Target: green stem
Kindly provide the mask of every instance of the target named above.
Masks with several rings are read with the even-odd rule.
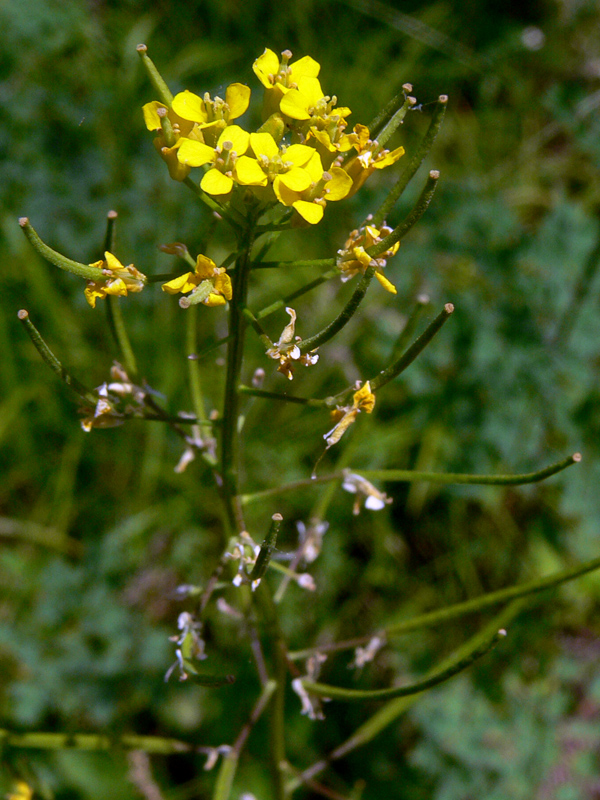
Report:
[[[80,263],[72,260],[53,250],[42,241],[31,225],[27,217],[23,217],[19,219],[19,223],[28,240],[33,247],[45,260],[62,269],[83,278],[93,281],[103,281],[106,277],[101,268]]]
[[[415,332],[419,322],[427,306],[431,304],[428,295],[418,295],[415,305],[410,314],[403,329],[402,329],[394,346],[392,355],[395,358],[404,351]]]
[[[428,179],[422,192],[415,206],[411,212],[389,235],[385,237],[378,243],[366,249],[367,254],[373,258],[377,258],[399,241],[405,236],[424,214],[428,207],[433,197],[440,175],[439,171],[433,170],[429,172]]]
[[[258,320],[247,307],[243,309],[243,313],[246,320],[257,334],[262,343],[266,349],[273,347],[273,343],[264,329],[263,329]]]
[[[431,149],[443,121],[448,99],[446,95],[441,95],[437,101],[429,127],[409,163],[383,203],[373,216],[372,224],[376,227],[380,226],[385,220],[406,188],[408,184],[417,172],[423,161]]]
[[[340,276],[340,272],[337,268],[326,272],[309,283],[291,293],[283,298],[276,301],[269,306],[261,310],[256,316],[257,319],[261,319],[274,313],[282,308],[287,306],[296,299],[333,278]],[[330,264],[333,260],[328,260]]]
[[[255,220],[251,217],[244,232],[245,237],[244,248],[236,262],[236,267],[233,277],[233,294],[229,310],[229,333],[230,339],[228,348],[221,442],[221,475],[223,483],[223,491],[229,523],[233,531],[239,532],[244,529],[243,518],[238,496],[238,439],[239,395],[238,391],[243,357],[246,322],[244,312],[247,304],[248,286],[251,267],[250,254],[254,240]]]
[[[283,261],[262,262],[258,261],[253,264],[252,269],[267,269],[282,268],[289,269],[294,268],[317,267],[330,267],[335,265],[335,258],[327,258],[325,259],[313,259],[305,260]]]
[[[197,317],[198,305],[193,305],[186,311],[186,346],[188,365],[188,373],[192,403],[197,422],[201,424],[203,428],[209,426],[212,430],[212,425],[207,419],[202,388],[200,372],[198,360],[196,356],[197,340]]]
[[[328,757],[320,760],[305,770],[299,777],[288,783],[287,790],[291,792],[303,783],[310,780],[316,775],[322,772],[334,761],[371,741],[387,727],[391,724],[414,703],[419,695],[411,695],[406,697],[395,698],[387,703],[358,728],[352,736],[332,751]],[[483,629],[472,637],[438,665],[437,670],[445,669],[454,661],[463,657],[470,651],[477,647],[500,629],[506,627],[521,611],[526,604],[522,599],[513,602],[492,619]]]
[[[126,371],[131,379],[137,375],[137,366],[135,357],[128,334],[126,330],[119,298],[120,297],[108,295],[106,308],[110,326],[117,343],[119,347]]]
[[[350,320],[357,310],[366,293],[375,271],[375,266],[373,265],[368,267],[351,297],[349,301],[337,318],[332,321],[328,326],[319,333],[298,343],[298,346],[302,353],[306,353],[318,347],[328,341],[340,331]]]
[[[70,375],[50,349],[33,323],[32,323],[26,310],[22,309],[17,314],[18,318],[22,323],[33,344],[44,361],[60,379],[86,402],[94,407],[98,401],[98,395],[86,387],[75,378]]]
[[[112,210],[107,213],[107,223],[104,242],[103,252],[108,251],[112,253],[115,249],[116,235],[116,222],[118,215],[116,211]]]
[[[437,626],[443,623],[474,613],[480,612],[491,606],[540,593],[576,579],[600,568],[600,557],[577,566],[546,577],[493,592],[434,611],[423,614],[386,627],[377,633],[319,647],[291,652],[287,656],[292,660],[301,660],[321,652],[326,653],[347,650],[366,644],[376,635],[387,637],[406,634],[414,631]]]
[[[372,139],[376,138],[397,112],[406,102],[406,91],[407,83],[402,87],[402,91],[393,97],[368,125],[369,133]],[[409,90],[412,91],[412,85]]]
[[[112,736],[101,734],[72,734],[39,732],[23,733],[14,733],[5,729],[0,729],[0,744],[8,747],[34,749],[65,750],[69,749],[105,751],[120,748],[142,750],[148,753],[167,755],[194,751],[194,746],[182,741],[162,737],[130,735]]]
[[[285,689],[287,669],[286,647],[280,627],[277,608],[274,603],[270,588],[267,583],[263,581],[254,594],[262,619],[266,636],[270,644],[270,652],[274,670],[274,678],[277,684],[269,719],[270,729],[270,741],[269,756],[273,788],[272,797],[276,800],[285,800],[285,793],[284,770],[286,761],[285,748],[286,733],[285,718]]]
[[[405,96],[405,100],[401,107],[397,110],[383,127],[377,137],[377,142],[382,149],[403,122],[410,108],[414,107],[416,103],[415,97]]]
[[[375,700],[389,700],[421,693],[447,681],[470,666],[477,660],[489,652],[506,634],[505,629],[500,629],[480,643],[462,657],[424,679],[407,686],[376,690],[360,690],[331,686],[325,684],[303,680],[302,684],[309,693],[335,700],[343,700],[349,702]]]
[[[353,470],[368,480],[383,480],[393,482],[412,482],[423,481],[442,484],[451,484],[498,485],[519,485],[538,482],[567,468],[572,465],[581,461],[581,454],[577,453],[536,472],[520,474],[484,475],[472,474],[422,472],[409,470]],[[354,471],[349,469],[310,479],[303,479],[242,496],[241,499],[244,504],[268,497],[287,493],[296,489],[309,487],[333,481],[340,481],[344,479],[347,473]]]
[[[238,391],[243,394],[262,398],[266,399],[270,399],[317,407],[322,407],[326,404],[323,400],[287,395],[246,386],[242,384],[238,387]]]
[[[581,461],[581,454],[576,453],[560,461],[532,473],[514,474],[487,475],[452,473],[413,472],[409,470],[359,470],[360,475],[370,480],[381,480],[399,482],[427,481],[440,484],[467,484],[500,486],[507,485],[522,485],[541,481]]]
[[[181,182],[186,186],[206,205],[214,212],[216,213],[226,222],[237,230],[240,226],[245,224],[244,218],[237,212],[223,207],[209,195],[207,194],[188,176]]]
[[[418,339],[394,362],[376,376],[370,380],[371,390],[374,392],[392,380],[404,371],[417,357],[429,343],[442,327],[454,310],[454,306],[449,302]]]
[[[252,729],[269,703],[277,686],[275,680],[270,680],[265,685],[252,711],[249,719],[242,729],[230,751],[224,758],[221,764],[213,794],[213,800],[229,800],[240,754]]]
[[[164,80],[158,71],[153,62],[147,54],[147,46],[144,44],[139,44],[136,49],[141,58],[151,83],[158,95],[161,102],[170,107],[173,100],[173,96]]]

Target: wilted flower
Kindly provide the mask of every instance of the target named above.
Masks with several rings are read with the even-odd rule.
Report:
[[[299,364],[304,366],[308,366],[316,364],[319,358],[315,350],[308,353],[302,354],[296,342],[301,340],[300,337],[295,337],[295,333],[296,313],[294,309],[287,307],[286,311],[290,317],[290,321],[283,331],[278,342],[266,351],[267,356],[275,360],[279,360],[279,364],[278,371],[283,374],[291,380],[293,379],[294,365]]]
[[[406,152],[402,146],[390,151],[380,146],[376,140],[371,140],[369,130],[366,126],[358,124],[354,128],[353,145],[357,151],[357,155],[344,163],[344,168],[352,179],[352,187],[349,196],[355,194],[374,171],[383,169],[395,163]]]
[[[179,681],[188,680],[189,673],[196,674],[197,672],[191,660],[203,660],[207,658],[205,651],[205,642],[201,637],[202,623],[196,621],[192,614],[183,611],[178,618],[178,628],[182,633],[168,638],[179,646],[175,651],[176,661],[167,671],[165,675],[165,682],[169,679],[175,669],[179,667]]]
[[[132,416],[143,416],[145,409],[145,398],[148,390],[134,384],[129,378],[126,372],[118,362],[114,362],[110,370],[111,380],[97,387],[98,400],[94,409],[86,408],[81,409],[81,413],[87,415],[81,420],[81,425],[84,431],[89,432],[94,428],[104,428],[113,427],[123,424],[126,418]]]
[[[357,647],[355,650],[355,657],[353,662],[349,666],[352,668],[361,668],[367,663],[372,661],[381,648],[385,645],[385,635],[375,635],[371,639],[365,647]]]
[[[344,480],[341,488],[356,495],[353,512],[356,516],[360,511],[361,500],[364,500],[364,507],[370,510],[380,510],[384,508],[386,504],[392,503],[392,499],[372,485],[370,482],[361,476],[353,473],[349,470],[344,470]]]
[[[198,752],[206,755],[207,759],[203,769],[206,771],[212,770],[216,764],[220,755],[225,756],[229,754],[232,749],[230,745],[223,745],[216,747],[197,747]]]
[[[260,551],[260,545],[256,544],[250,535],[247,531],[242,531],[239,535],[231,539],[224,559],[239,561],[238,570],[232,581],[233,585],[237,587],[248,582],[248,576],[255,564]]]
[[[201,433],[201,425],[192,425],[192,434],[185,437],[186,447],[177,465],[175,466],[174,471],[179,474],[184,472],[190,462],[194,460],[198,451],[207,453],[210,458],[215,459],[216,440],[212,436],[203,437]]]
[[[321,550],[323,537],[329,527],[329,523],[316,519],[311,519],[307,527],[302,521],[297,521],[296,526],[300,536],[300,543],[299,552],[303,561],[310,563],[314,562],[318,556]]]
[[[296,678],[291,684],[293,690],[300,698],[302,707],[301,714],[306,715],[312,720],[321,720],[325,718],[322,708],[322,703],[324,698],[309,693],[304,687],[302,678]],[[323,653],[318,653],[308,658],[306,663],[307,673],[305,677],[312,681],[317,681],[321,666],[327,658]]]
[[[332,429],[322,437],[326,440],[326,450],[338,442],[347,429],[355,422],[356,418],[361,411],[371,414],[375,404],[375,396],[371,391],[370,386],[370,382],[366,380],[365,384],[354,393],[352,406],[337,407],[332,413],[332,418],[336,423]]]

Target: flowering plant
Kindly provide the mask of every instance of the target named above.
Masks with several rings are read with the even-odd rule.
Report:
[[[43,359],[80,397],[83,429],[88,433],[133,419],[163,422],[181,439],[183,452],[174,469],[181,474],[194,460],[209,471],[221,502],[221,555],[203,586],[180,585],[177,597],[187,608],[178,615],[173,662],[165,665],[165,678],[198,683],[212,690],[233,684],[236,676],[206,671],[212,655],[203,632],[209,602],[240,625],[253,656],[261,691],[247,721],[234,743],[205,748],[211,767],[222,757],[213,797],[217,800],[229,798],[240,754],[256,721],[268,708],[273,732],[273,796],[281,799],[325,769],[329,762],[367,742],[405,708],[406,700],[451,678],[489,651],[505,633],[504,627],[518,613],[519,599],[600,566],[598,560],[536,582],[510,588],[373,631],[363,631],[350,641],[319,641],[300,651],[292,651],[281,628],[277,611],[291,584],[309,596],[320,589],[310,570],[327,543],[326,501],[317,517],[297,522],[298,546],[284,555],[276,549],[284,515],[271,507],[266,531],[246,529],[246,506],[328,483],[354,495],[353,513],[383,512],[393,502],[381,485],[405,482],[510,485],[541,480],[581,460],[577,453],[534,473],[523,475],[470,475],[401,470],[372,470],[344,466],[320,476],[320,462],[362,426],[366,415],[377,414],[377,394],[411,365],[454,312],[449,302],[410,345],[402,348],[385,369],[370,373],[324,398],[285,393],[274,374],[272,388],[264,388],[267,369],[299,383],[306,368],[320,369],[327,360],[327,346],[360,311],[371,283],[396,295],[388,263],[431,202],[440,175],[431,170],[413,209],[397,226],[388,225],[387,218],[432,146],[443,119],[448,98],[440,96],[435,104],[428,130],[383,201],[322,259],[268,262],[265,257],[277,236],[318,225],[335,204],[353,196],[374,176],[393,172],[405,155],[403,146],[386,147],[417,103],[408,83],[370,125],[348,123],[352,111],[322,90],[319,64],[308,55],[294,61],[289,50],[279,56],[268,49],[254,61],[253,70],[262,89],[261,122],[249,131],[242,120],[252,109],[252,89],[239,82],[226,87],[224,98],[184,91],[173,96],[142,44],[137,48],[156,96],[143,107],[143,120],[172,179],[186,187],[215,223],[229,230],[231,250],[226,256],[207,245],[193,256],[181,241],[161,245],[161,249],[186,264],[167,276],[146,274],[114,256],[116,213],[109,213],[104,257],[90,264],[74,261],[46,246],[26,217],[19,222],[34,249],[51,263],[85,280],[84,296],[93,309],[106,302],[122,358],[110,368],[110,379],[92,390],[66,371],[23,309],[18,315]],[[487,627],[424,677],[406,685],[360,690],[318,682],[329,652],[354,650],[354,668],[374,660],[392,637],[496,604],[506,606]],[[119,301],[160,284],[165,295],[179,295],[180,314],[187,315],[192,413],[168,414],[155,390],[140,377]],[[307,433],[315,439],[314,472],[301,480],[245,494],[242,439],[247,404],[254,399],[294,404],[301,413],[309,407],[321,411],[321,427]],[[284,741],[287,685],[298,695],[296,708],[312,720],[324,719],[323,700],[386,702],[387,715],[376,715],[325,760],[301,770],[287,763]],[[290,303],[325,283],[355,280],[352,296],[323,329],[302,338],[295,329],[306,330],[311,320],[301,319]],[[203,392],[200,358],[214,347],[196,340],[198,314],[212,315],[215,329],[227,318],[227,332],[216,344],[227,348],[222,393]],[[317,277],[262,309],[255,307],[250,280],[270,269],[290,270],[299,265],[317,270]],[[198,749],[197,744],[144,736],[143,750],[162,753]],[[284,309],[289,318],[278,338],[265,327],[264,320]],[[260,362],[249,364],[246,342],[255,335],[263,350]]]

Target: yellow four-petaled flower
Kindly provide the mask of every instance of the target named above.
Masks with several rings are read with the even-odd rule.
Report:
[[[184,307],[201,302],[208,306],[216,306],[223,305],[232,298],[232,286],[230,278],[224,267],[217,267],[214,261],[201,253],[197,258],[194,272],[188,272],[164,284],[161,289],[170,294],[185,293],[191,293],[189,296],[180,300],[180,305]]]

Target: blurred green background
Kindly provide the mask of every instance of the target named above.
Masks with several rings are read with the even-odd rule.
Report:
[[[1,260],[0,371],[0,729],[134,732],[180,737],[206,746],[232,742],[258,694],[248,646],[234,623],[211,611],[206,632],[211,667],[237,674],[236,686],[218,691],[163,681],[180,604],[171,594],[178,584],[206,581],[219,552],[219,519],[208,475],[196,464],[176,475],[181,443],[163,426],[139,423],[83,434],[74,396],[45,368],[16,318],[24,306],[50,345],[77,377],[92,387],[104,382],[115,354],[102,305],[87,307],[80,281],[39,261],[20,232],[16,218],[26,214],[46,242],[79,262],[101,258],[106,212],[119,211],[117,256],[147,273],[170,271],[174,263],[156,245],[183,240],[195,254],[207,225],[185,188],[170,181],[143,125],[140,105],[154,98],[134,48],[144,41],[172,90],[221,93],[232,80],[253,87],[256,118],[260,93],[250,65],[266,46],[319,60],[323,89],[353,109],[352,123],[366,122],[409,80],[422,107],[408,116],[396,140],[411,154],[428,125],[432,104],[441,92],[451,97],[444,127],[425,165],[389,221],[395,224],[412,206],[428,168],[442,170],[432,207],[387,268],[399,295],[372,288],[361,313],[294,384],[295,393],[323,397],[385,366],[417,294],[430,295],[429,319],[448,301],[457,311],[436,340],[404,375],[378,395],[377,410],[338,445],[353,468],[411,467],[450,471],[529,472],[580,449],[584,462],[543,484],[519,489],[386,485],[394,505],[353,518],[349,494],[335,493],[323,553],[315,565],[316,599],[292,586],[283,606],[283,624],[292,648],[367,633],[382,624],[551,572],[598,555],[600,543],[599,263],[600,253],[600,10],[594,1],[533,0],[516,7],[493,0],[382,3],[365,0],[265,2],[6,0],[0,3],[3,44],[0,53]],[[345,797],[460,800],[464,798],[566,800],[600,797],[599,576],[595,574],[541,598],[512,625],[507,642],[468,673],[425,696],[383,736],[329,770],[322,780]],[[255,401],[246,422],[246,491],[309,475],[329,424],[322,412]],[[7,750],[3,753],[2,792],[16,773],[34,781],[40,796],[67,800],[141,797],[125,755]],[[183,311],[156,288],[122,303],[142,373],[171,410],[189,409]],[[485,622],[484,616],[395,640],[357,679],[358,686],[383,686],[426,670]],[[323,224],[278,241],[272,257],[328,257],[343,244],[347,232],[383,199],[392,176],[383,174],[347,203],[329,206]],[[303,768],[348,737],[373,709],[331,704],[325,722],[309,722],[289,697],[288,756]],[[202,756],[152,760],[163,797],[175,800],[209,796],[214,774],[202,772]],[[308,521],[317,490],[251,506],[248,526],[259,540],[272,513],[283,513],[282,550],[296,546],[296,520]],[[247,790],[261,800],[270,796],[265,727],[261,722],[244,752],[233,797]],[[334,281],[297,303],[300,335],[318,331],[353,288]],[[307,269],[293,274],[260,274],[251,288],[257,310],[316,276]],[[224,315],[206,308],[199,325],[206,342],[223,333]],[[217,408],[223,367],[215,352],[203,362]],[[327,680],[348,685],[353,680],[344,654],[328,665]],[[265,362],[259,346],[251,340],[245,378]],[[268,332],[276,339],[288,318],[282,314],[268,320]],[[267,378],[269,389],[288,389],[278,375]],[[226,253],[225,236],[212,253]]]

